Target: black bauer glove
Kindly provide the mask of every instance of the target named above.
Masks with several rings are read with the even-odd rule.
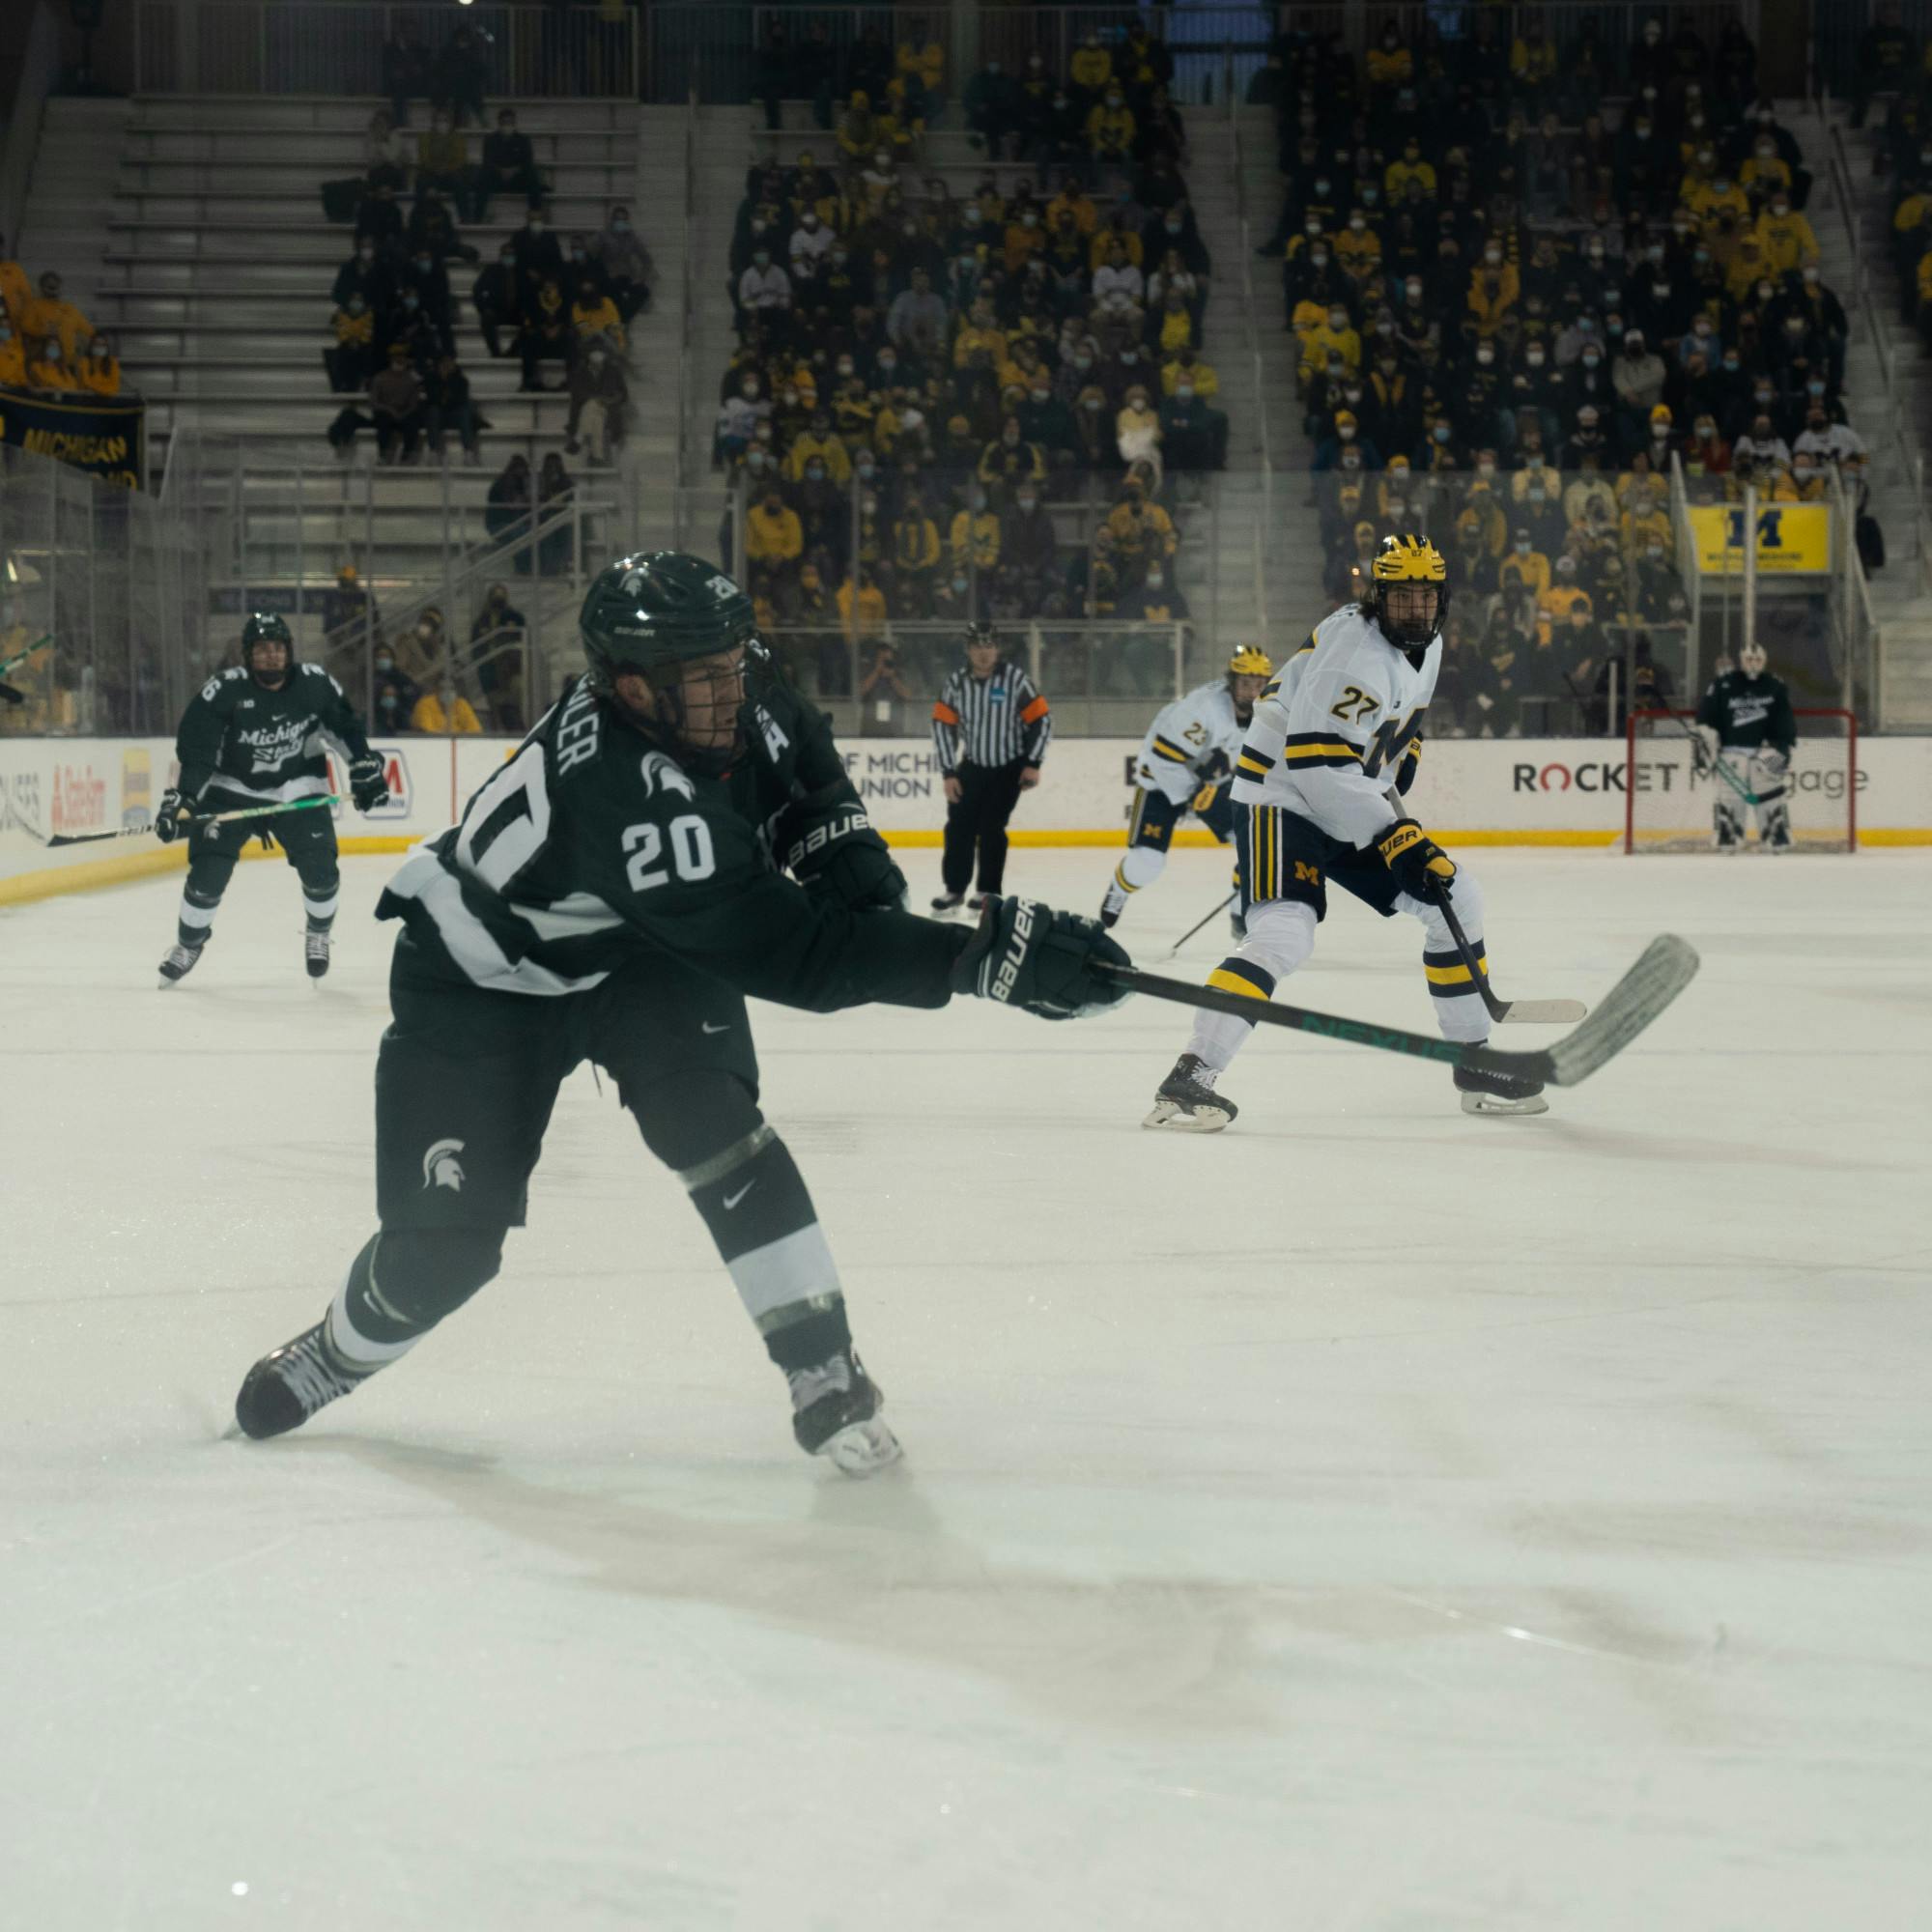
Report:
[[[0,702],[21,707],[26,701],[23,694],[10,684],[0,680]]]
[[[1094,972],[1096,965],[1130,966],[1129,956],[1094,920],[1020,898],[989,896],[974,936],[953,964],[950,978],[952,990],[997,1000],[1048,1019],[1068,1019],[1101,1011],[1120,1003],[1127,989]]]
[[[171,787],[163,792],[156,808],[154,829],[157,839],[164,843],[171,842],[183,833],[182,814],[189,809],[180,789]]]
[[[776,859],[814,899],[829,900],[856,911],[903,911],[908,892],[907,881],[848,781],[840,781],[788,807],[779,817],[773,838]]]
[[[353,760],[348,768],[352,802],[359,812],[367,813],[389,800],[390,792],[385,773],[385,762],[379,754],[371,753]]]
[[[1398,886],[1411,896],[1429,902],[1455,878],[1457,868],[1453,861],[1429,838],[1415,819],[1403,816],[1374,842]]]

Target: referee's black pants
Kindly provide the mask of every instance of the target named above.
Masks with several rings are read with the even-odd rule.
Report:
[[[943,881],[947,895],[963,895],[972,878],[977,851],[979,891],[990,894],[1001,892],[1009,842],[1006,827],[1019,797],[1023,759],[996,767],[962,761],[954,771],[960,785],[960,798],[950,806],[944,836]]]

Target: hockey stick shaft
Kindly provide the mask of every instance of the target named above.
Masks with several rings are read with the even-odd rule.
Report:
[[[1444,919],[1457,951],[1493,1022],[1500,1023],[1568,1024],[1586,1018],[1588,1010],[1586,1004],[1572,1000],[1539,1001],[1506,1001],[1499,999],[1489,982],[1486,960],[1479,959],[1452,905],[1449,891],[1437,889],[1434,901]]]
[[[1184,934],[1168,950],[1170,958],[1188,943],[1188,941],[1235,903],[1239,895],[1238,886],[1222,901]]]
[[[1698,955],[1683,939],[1667,934],[1655,939],[1588,1018],[1546,1050],[1507,1052],[1331,1015],[1168,979],[1133,968],[1102,964],[1092,969],[1135,992],[1260,1024],[1274,1025],[1380,1050],[1477,1070],[1511,1074],[1561,1087],[1576,1086],[1622,1051],[1675,1000],[1698,971]]]
[[[244,821],[337,805],[342,802],[340,795],[327,794],[262,807],[241,809],[206,815],[183,815],[179,822],[184,830],[194,831],[207,826]]]
[[[0,676],[3,676],[54,640],[52,634],[45,634],[34,642],[0,663]]]
[[[1723,761],[1721,751],[1712,754],[1697,734],[1695,726],[1673,715],[1672,720],[1691,742],[1694,750],[1736,794],[1744,802],[1754,809],[1763,803],[1756,794],[1747,788]]]

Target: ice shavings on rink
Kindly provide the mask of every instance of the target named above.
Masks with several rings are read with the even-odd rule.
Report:
[[[0,1918],[49,1932],[193,1932],[245,1914],[287,1928],[951,1927],[1720,1928],[1922,1927],[1932,1890],[1932,1678],[1923,1656],[1932,1580],[1932,1311],[1922,1199],[1932,1146],[1927,857],[1659,860],[1478,851],[1498,992],[1597,999],[1657,931],[1681,930],[1704,957],[1698,981],[1627,1055],[1534,1122],[1464,1117],[1442,1068],[1280,1033],[1258,1037],[1228,1078],[1242,1114],[1226,1135],[1177,1142],[1136,1124],[1186,1035],[1186,1013],[1143,1000],[1096,1023],[1053,1027],[975,1003],[819,1018],[755,1008],[767,1108],[810,1181],[909,1464],[858,1486],[797,1455],[785,1399],[684,1195],[584,1070],[567,1084],[504,1275],[400,1364],[282,1443],[218,1440],[248,1362],[316,1319],[371,1222],[371,1079],[391,932],[367,917],[392,860],[347,862],[334,972],[312,989],[286,868],[245,868],[193,979],[156,993],[177,880],[0,912],[6,1133],[0,1493]],[[1431,1023],[1410,932],[1338,902],[1285,998],[1372,1021]],[[1148,967],[1225,889],[1223,860],[1188,850],[1132,905],[1120,936]],[[1013,883],[1063,904],[1097,903],[1109,855],[1022,851]],[[1216,923],[1169,970],[1198,980],[1226,945]],[[936,888],[936,855],[912,854],[915,902]]]

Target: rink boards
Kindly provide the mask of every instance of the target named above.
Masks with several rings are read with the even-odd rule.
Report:
[[[0,738],[0,903],[134,878],[183,865],[182,846],[160,847],[152,838],[154,805],[174,775],[172,744],[167,739]],[[1410,803],[1420,819],[1447,842],[1606,847],[1622,838],[1630,772],[1624,747],[1614,741],[1550,739],[1503,741],[1446,740],[1428,745]],[[338,808],[346,851],[399,850],[453,822],[464,801],[515,746],[513,739],[474,738],[381,740],[393,792],[391,805],[364,818]],[[1023,798],[1012,827],[1015,842],[1034,845],[1111,845],[1123,838],[1137,741],[1062,739],[1050,751],[1041,786]],[[937,844],[946,810],[935,755],[926,740],[858,739],[846,747],[847,765],[874,821],[897,845]],[[1932,737],[1861,739],[1856,778],[1861,843],[1932,844]],[[1188,828],[1178,842],[1205,842],[1207,833]],[[1640,759],[1635,783],[1650,778]]]

